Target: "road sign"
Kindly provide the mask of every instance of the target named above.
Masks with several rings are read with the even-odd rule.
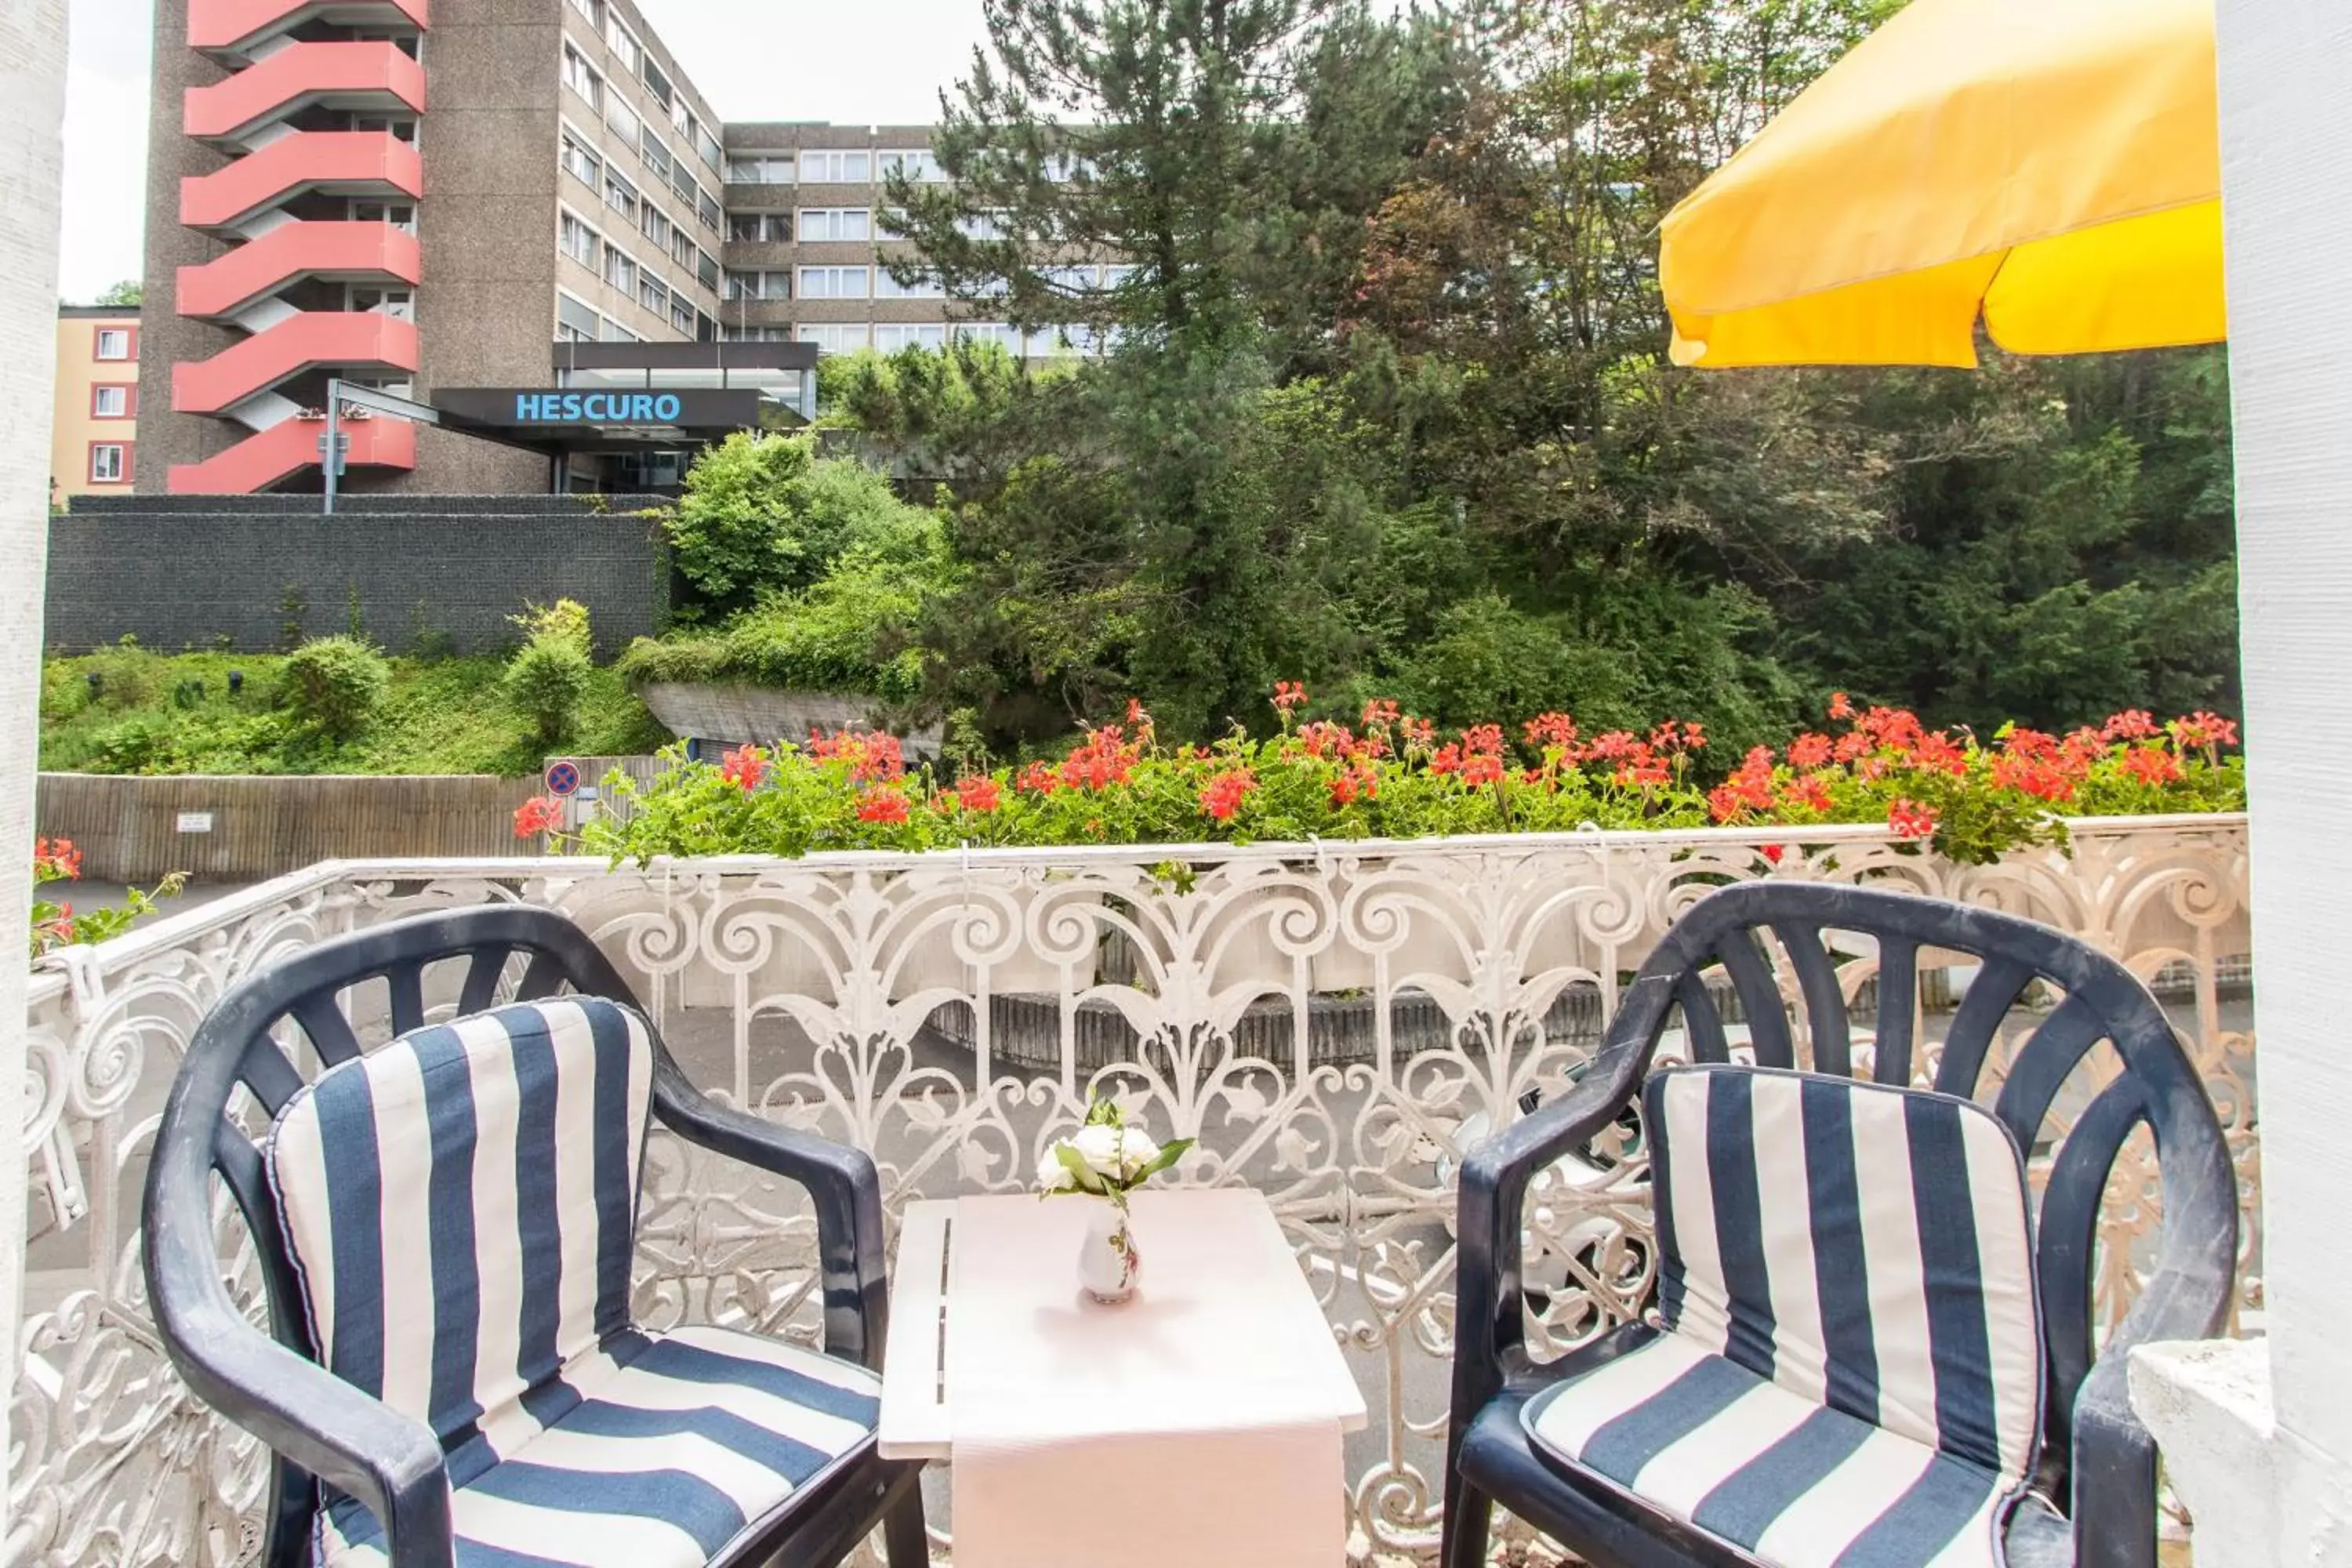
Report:
[[[322,434],[317,438],[317,447],[322,467],[326,468],[338,478],[347,471],[350,439],[348,434],[337,432],[332,438],[331,459],[329,436]]]
[[[549,764],[545,770],[544,782],[549,794],[558,797],[570,797],[579,791],[582,782],[580,766],[575,761],[559,760]]]

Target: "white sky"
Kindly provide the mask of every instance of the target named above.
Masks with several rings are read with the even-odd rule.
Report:
[[[937,118],[938,92],[966,73],[972,47],[983,37],[981,0],[636,0],[640,7],[722,117],[731,120],[814,120],[859,124],[928,122]],[[152,0],[70,0],[72,36],[65,142],[65,214],[60,289],[67,301],[87,301],[115,281],[141,275],[145,145],[152,39]]]

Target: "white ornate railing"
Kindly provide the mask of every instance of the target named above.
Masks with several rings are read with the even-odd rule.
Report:
[[[643,869],[562,859],[327,863],[53,962],[32,994],[30,1282],[12,1415],[14,1517],[7,1563],[238,1563],[252,1552],[262,1476],[257,1449],[194,1405],[160,1357],[142,1309],[136,1192],[163,1089],[197,1020],[231,983],[307,942],[421,910],[499,898],[551,903],[586,925],[628,973],[692,1072],[733,1100],[873,1151],[892,1211],[911,1196],[1022,1187],[1044,1142],[1100,1086],[1120,1092],[1158,1128],[1200,1138],[1179,1180],[1255,1184],[1271,1197],[1381,1417],[1350,1451],[1355,1521],[1368,1548],[1424,1553],[1433,1543],[1451,1325],[1451,1174],[1462,1147],[1590,1051],[1619,984],[1682,908],[1727,878],[1868,880],[2010,908],[2078,932],[2161,983],[2240,1149],[2250,1239],[2259,1206],[2252,1037],[2232,984],[2248,946],[2242,816],[2078,823],[2071,857],[2039,850],[1990,868],[1956,868],[1861,828],[1584,835],[1382,844],[1076,849],[693,861]],[[671,1145],[648,1163],[640,1304],[653,1321],[704,1316],[807,1334],[809,1220],[790,1198]],[[1632,1310],[1648,1283],[1647,1200],[1632,1168],[1606,1185],[1551,1184],[1530,1205],[1536,1334],[1556,1345],[1582,1340]],[[2104,1300],[2119,1310],[2155,1198],[2144,1169],[2124,1169],[2112,1188]],[[1842,972],[1853,987],[1872,983],[1866,955]]]

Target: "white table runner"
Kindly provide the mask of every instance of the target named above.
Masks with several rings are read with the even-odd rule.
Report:
[[[1336,1568],[1345,1557],[1341,1423],[1361,1418],[1361,1401],[1270,1210],[1255,1192],[1227,1190],[1136,1194],[1131,1226],[1143,1263],[1138,1298],[1118,1308],[1090,1302],[1077,1287],[1076,1261],[1093,1199],[969,1198],[958,1203],[949,1262],[951,1310],[946,1365],[950,1401],[957,1568]]]

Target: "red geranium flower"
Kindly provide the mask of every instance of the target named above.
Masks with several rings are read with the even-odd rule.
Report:
[[[995,811],[1001,804],[1001,787],[995,779],[987,775],[971,775],[958,782],[954,798],[963,809],[982,813]]]
[[[1888,821],[1895,837],[1913,839],[1929,837],[1937,826],[1937,816],[1933,807],[1912,801],[1906,797],[1898,797],[1890,804]]]
[[[1855,714],[1848,695],[1843,691],[1837,691],[1832,693],[1826,715],[1832,720],[1851,720]]]
[[[1499,756],[1487,753],[1480,753],[1466,757],[1462,763],[1461,775],[1465,784],[1475,786],[1500,782],[1504,773],[1504,765]]]
[[[757,788],[762,780],[769,765],[766,758],[756,746],[747,744],[725,754],[719,772],[722,778],[748,793]]]
[[[868,787],[859,797],[856,812],[859,820],[871,823],[898,824],[906,822],[909,816],[909,805],[905,795],[895,789],[879,784]]]
[[[518,807],[513,815],[513,833],[519,838],[529,838],[561,826],[564,813],[562,803],[550,795],[529,798]]]
[[[1277,681],[1272,703],[1278,712],[1286,716],[1295,709],[1305,704],[1307,700],[1307,693],[1302,683],[1290,681]]]
[[[1230,819],[1235,813],[1242,800],[1255,784],[1255,777],[1247,768],[1236,768],[1219,773],[1199,791],[1200,806],[1204,813],[1220,821]]]
[[[1788,760],[1791,765],[1802,769],[1819,768],[1832,760],[1832,743],[1827,736],[1813,732],[1808,732],[1799,736],[1788,748]]]
[[[2179,780],[2183,776],[2179,760],[2172,752],[2158,744],[2145,744],[2129,747],[2119,761],[2123,771],[2141,784],[2153,787]]]

